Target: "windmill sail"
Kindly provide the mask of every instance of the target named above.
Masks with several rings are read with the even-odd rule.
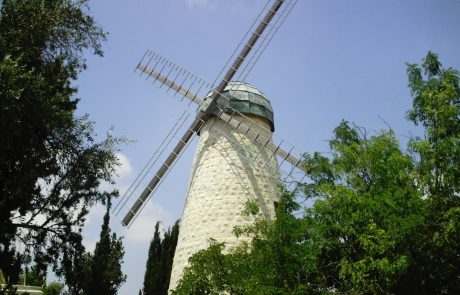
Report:
[[[283,14],[278,13],[283,3],[287,2],[293,6],[296,1],[277,0],[268,10],[264,17],[259,23],[257,27],[243,47],[241,51],[226,72],[223,78],[205,103],[188,89],[183,87],[167,77],[178,67],[160,58],[152,56],[149,61],[155,58],[155,66],[159,63],[164,63],[160,71],[148,68],[148,64],[144,65],[140,63],[137,68],[143,73],[148,74],[147,78],[151,77],[156,81],[160,81],[160,87],[164,85],[187,98],[191,101],[202,106],[196,118],[181,138],[165,161],[134,203],[126,214],[122,221],[123,225],[129,226],[135,218],[136,214],[140,211],[152,192],[156,189],[194,135],[198,133],[200,129],[209,116],[216,116],[240,132],[242,132],[252,141],[258,142],[268,149],[296,167],[300,168],[300,160],[271,142],[269,137],[261,136],[261,132],[257,132],[224,111],[228,111],[227,98],[222,95],[228,84],[234,77],[240,67],[242,66],[259,39],[264,36],[264,32],[276,15],[282,15],[279,19],[283,19]],[[165,75],[161,75],[165,67],[169,67],[170,71]],[[268,32],[279,29],[275,26]],[[206,84],[202,83],[200,90]],[[272,36],[266,39],[270,40]]]
[[[161,166],[174,146],[176,139],[185,131],[183,131],[195,118],[195,114],[188,109],[187,108],[180,116],[174,125],[168,133],[166,137],[152,155],[138,175],[127,190],[122,196],[114,207],[112,212],[119,218],[120,218],[128,214],[136,202],[132,201],[142,195],[145,187],[149,186],[149,183]],[[141,210],[148,198],[144,196],[139,199],[139,203],[134,207],[138,210]],[[164,176],[156,186],[160,184]],[[156,190],[153,188],[151,194]]]
[[[154,83],[158,81],[159,83],[159,87],[165,86],[166,91],[172,90],[175,91],[173,96],[180,95],[183,101],[186,97],[190,101],[189,104],[193,102],[201,106],[202,101],[199,97],[203,97],[210,91],[211,87],[210,83],[181,67],[174,64],[165,58],[149,50],[147,50],[143,57],[135,68],[135,71],[139,71],[140,75],[146,75],[146,79],[151,79]]]
[[[304,169],[301,165],[301,154],[295,151],[295,147],[282,140],[275,140],[280,144],[274,144],[273,136],[270,130],[260,127],[258,123],[253,121],[243,114],[227,106],[226,110],[219,109],[217,117],[225,123],[222,127],[229,127],[244,135],[244,137],[268,150],[273,157],[278,157],[279,169],[282,173],[282,179],[285,184],[292,182],[298,181],[306,175]],[[191,128],[187,129],[181,140],[177,144],[174,148],[173,151],[161,166],[140,194],[139,198],[132,204],[122,221],[124,225],[128,225],[133,221],[136,214],[143,206],[150,196],[161,182],[191,138],[198,132],[205,122],[196,117]],[[251,163],[254,163],[255,167],[261,169],[263,172],[270,173],[266,166],[270,159],[262,163],[258,163],[251,158]],[[211,127],[215,131],[223,136],[227,136],[225,131],[216,127]],[[190,98],[196,101],[202,101],[204,100],[194,95]],[[243,146],[238,148],[241,150],[241,155],[245,155]],[[131,197],[134,193],[129,190],[123,198],[129,193]],[[221,93],[221,97],[227,98],[225,93]],[[296,170],[300,176],[294,177]],[[239,141],[234,144],[240,145]],[[124,201],[125,205],[128,201]],[[176,136],[179,130],[175,133]]]
[[[300,159],[278,145],[276,145],[269,141],[270,136],[264,136],[243,123],[230,114],[235,114],[241,117],[245,117],[244,115],[225,104],[225,112],[221,106],[215,115],[242,133],[246,134],[248,138],[257,142],[278,155],[283,160],[287,161],[297,168],[303,169],[300,165]],[[155,71],[139,62],[137,69],[142,72],[179,93],[190,100],[190,101],[202,106],[204,99],[200,98],[197,94],[191,92],[190,89],[183,88],[183,87],[168,79],[160,73]],[[223,99],[228,100],[222,92],[218,95]]]
[[[216,88],[215,96],[210,99],[215,100],[219,97],[219,93],[222,93],[227,85],[233,78],[235,74],[243,63],[256,43],[263,34],[265,30],[273,18],[277,13],[281,6],[285,1],[283,0],[277,0],[267,12],[264,18],[259,23],[257,27],[235,60],[231,66],[226,73],[224,77]]]

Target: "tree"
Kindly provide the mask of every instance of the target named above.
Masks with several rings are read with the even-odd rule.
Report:
[[[160,289],[161,282],[159,282],[158,277],[158,270],[160,265],[161,245],[161,240],[159,228],[159,222],[157,222],[155,226],[154,236],[150,244],[148,258],[146,265],[146,269],[144,277],[144,285],[143,290],[144,294],[158,294]]]
[[[460,150],[460,102],[459,73],[451,69],[443,69],[436,55],[429,52],[421,66],[408,65],[409,86],[413,97],[413,109],[408,112],[408,119],[424,127],[425,137],[410,139],[407,152],[402,149],[392,129],[370,134],[364,129],[344,121],[335,129],[333,138],[329,141],[330,153],[326,156],[320,153],[306,154],[303,163],[309,177],[308,181],[292,192],[284,192],[277,210],[277,219],[271,224],[257,217],[257,212],[250,203],[245,213],[256,216],[256,224],[243,228],[237,228],[234,233],[252,236],[251,244],[243,244],[224,255],[222,251],[226,245],[211,241],[210,247],[193,255],[174,294],[221,294],[225,292],[232,294],[323,294],[334,293],[357,294],[456,294],[460,292]],[[296,218],[300,200],[313,199],[313,205],[305,210],[303,217]]]
[[[96,55],[102,56],[101,45],[106,35],[88,13],[88,0],[2,0],[0,10],[0,134],[2,141],[0,148],[0,268],[9,282],[17,279],[22,261],[32,255],[42,270],[50,263],[59,274],[71,263],[67,252],[77,251],[81,244],[81,230],[90,206],[108,197],[117,195],[117,191],[109,192],[100,190],[100,184],[106,181],[111,182],[117,163],[115,147],[121,141],[110,136],[98,142],[87,116],[77,117],[75,111],[79,100],[76,96],[77,90],[73,84],[80,72],[86,68],[84,53],[89,48]],[[26,253],[19,253],[15,247],[15,240],[21,240],[26,246]]]
[[[110,221],[110,216],[111,202],[108,198],[106,211],[101,229],[100,238],[95,247],[94,253],[86,252],[83,246],[75,248],[73,252],[64,253],[69,256],[68,259],[71,263],[66,264],[66,268],[63,273],[69,294],[75,295],[86,294],[103,294],[114,295],[126,280],[126,277],[121,270],[121,266],[123,262],[124,250],[122,242],[122,238],[117,238],[117,234],[111,232],[109,225]]]
[[[40,287],[45,285],[46,283],[46,272],[45,272],[36,265],[33,265],[30,269],[26,268],[25,275],[25,280],[27,285],[32,286],[38,286]]]
[[[167,295],[170,279],[174,255],[179,232],[179,219],[175,224],[164,233],[163,239],[160,238],[159,222],[156,223],[155,228],[154,235],[149,248],[149,252],[144,279],[143,295]]]
[[[43,294],[46,295],[61,295],[64,288],[64,285],[58,282],[51,282],[51,283],[44,287],[43,290]]]
[[[402,281],[401,288],[418,283],[420,294],[454,294],[460,292],[460,255],[459,251],[460,237],[460,101],[459,72],[450,68],[444,70],[436,54],[429,52],[421,65],[408,64],[409,85],[413,99],[413,109],[407,113],[407,118],[416,124],[424,127],[425,131],[424,138],[417,137],[411,140],[409,147],[412,153],[416,154],[417,168],[417,185],[426,198],[426,209],[424,239],[419,240],[414,249],[414,258],[419,263],[411,265],[410,274],[405,276]]]
[[[62,266],[58,271],[57,275],[64,277],[65,283],[67,287],[69,295],[77,295],[84,294],[89,289],[91,270],[91,254],[86,252],[84,246],[80,243],[75,244],[75,247],[70,247],[64,250],[64,261],[66,262]]]
[[[105,215],[100,235],[100,239],[96,244],[94,253],[90,258],[91,268],[90,266],[91,273],[89,277],[89,285],[86,294],[93,294],[112,295],[116,294],[122,283],[126,281],[126,275],[122,274],[121,265],[123,263],[124,249],[122,243],[122,239],[117,237],[115,233],[110,234],[110,230],[109,226],[111,202],[109,197],[107,204],[107,211]]]
[[[6,284],[6,281],[1,270],[0,271],[0,284]]]
[[[299,242],[304,241],[304,229],[302,220],[297,218],[292,214],[300,207],[293,200],[295,194],[284,192],[276,209],[277,221],[270,225],[259,212],[258,207],[251,202],[247,204],[243,214],[251,219],[255,217],[256,223],[248,227],[236,228],[234,233],[238,235],[247,235],[253,238],[251,244],[243,243],[224,254],[225,244],[210,240],[210,247],[195,254],[189,259],[189,266],[185,268],[183,276],[173,294],[179,295],[186,294],[221,294],[225,293],[234,294],[305,294],[306,288],[301,284],[305,279],[305,271],[303,266],[307,264],[311,252],[303,248],[307,246]]]
[[[360,128],[352,127],[345,121],[335,129],[335,136],[330,142],[332,154],[331,160],[317,153],[312,156],[306,155],[305,165],[312,182],[304,186],[304,193],[309,198],[318,198],[313,207],[306,210],[305,220],[306,224],[307,240],[311,247],[316,246],[314,283],[322,290],[333,289],[340,292],[377,294],[386,293],[401,293],[394,289],[400,277],[406,273],[412,261],[411,248],[417,241],[423,228],[424,205],[422,195],[416,187],[415,176],[415,166],[410,156],[403,153],[392,131],[385,131],[376,136],[367,137],[366,133]]]

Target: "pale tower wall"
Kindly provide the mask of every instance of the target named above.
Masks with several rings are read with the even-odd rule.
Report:
[[[212,238],[219,242],[225,242],[227,251],[242,241],[248,241],[247,237],[236,238],[233,232],[235,226],[249,225],[253,221],[241,215],[248,200],[255,200],[259,205],[260,211],[266,219],[273,220],[275,216],[274,207],[279,198],[280,192],[280,179],[276,158],[259,144],[252,142],[217,118],[212,118],[203,125],[200,133],[200,137],[193,163],[188,194],[180,226],[179,236],[174,258],[169,290],[175,289],[189,258],[195,253],[209,246],[209,239]],[[264,138],[271,138],[272,121],[246,113],[248,118],[238,117],[253,128],[261,131]]]

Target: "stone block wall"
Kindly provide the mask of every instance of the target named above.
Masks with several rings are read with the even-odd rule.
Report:
[[[170,291],[175,288],[191,255],[209,246],[209,239],[213,238],[219,242],[225,242],[226,250],[249,238],[240,237],[238,240],[233,233],[234,226],[244,226],[254,221],[241,215],[248,200],[256,200],[261,212],[266,219],[270,220],[274,218],[274,203],[279,199],[280,185],[278,166],[275,156],[259,144],[252,142],[219,119],[210,119],[205,124],[202,129],[192,168],[188,194],[180,226],[180,231],[173,264],[170,285]],[[243,121],[259,131],[266,138],[272,138],[268,123],[263,119],[254,117],[250,119],[239,117]]]

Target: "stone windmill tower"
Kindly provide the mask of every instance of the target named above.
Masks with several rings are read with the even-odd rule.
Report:
[[[242,216],[245,204],[249,201],[255,201],[266,219],[274,219],[274,204],[279,200],[280,184],[279,172],[276,158],[259,144],[251,141],[231,126],[225,126],[225,122],[216,118],[210,118],[200,130],[200,137],[193,164],[189,188],[180,228],[178,243],[176,249],[171,277],[170,289],[174,289],[190,256],[200,250],[209,246],[208,238],[212,238],[220,242],[225,242],[226,247],[235,246],[241,239],[237,239],[233,232],[234,226],[243,226],[251,221]],[[246,117],[235,115],[238,119],[247,124],[266,138],[270,138],[273,130],[273,112],[269,101],[259,90],[249,84],[230,82],[222,93],[228,97],[231,108],[239,110]],[[264,163],[266,167],[256,167],[254,163]]]
[[[224,67],[223,77],[217,78],[215,83],[210,84],[171,63],[158,55],[148,51],[135,69],[166,88],[188,100],[190,105],[197,104],[197,109],[190,118],[185,111],[163,143],[114,209],[117,216],[123,214],[122,224],[129,227],[143,207],[173,166],[195,134],[200,136],[193,164],[188,193],[181,223],[179,237],[172,270],[170,289],[174,289],[191,255],[207,247],[209,238],[225,243],[230,248],[239,242],[233,233],[234,227],[244,225],[252,221],[243,218],[242,212],[246,203],[251,200],[258,203],[261,214],[267,219],[273,219],[275,204],[278,199],[282,180],[295,179],[294,174],[300,171],[303,176],[299,153],[295,153],[294,148],[281,139],[277,144],[273,137],[274,125],[273,112],[270,102],[260,90],[245,82],[230,82],[233,80],[244,81],[253,66],[298,0],[277,0],[270,6],[270,0],[244,39],[248,38],[234,53],[233,61]],[[168,156],[162,161],[163,153],[182,128],[189,117],[192,121]],[[133,196],[139,197],[130,203]]]

